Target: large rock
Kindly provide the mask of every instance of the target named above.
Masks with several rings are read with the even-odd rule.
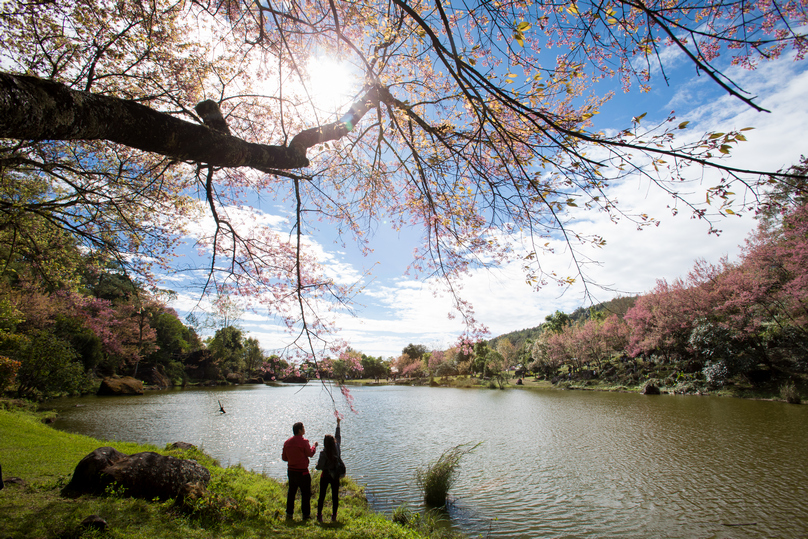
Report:
[[[165,375],[162,367],[153,366],[153,367],[145,369],[140,376],[142,377],[143,381],[149,385],[157,388],[164,389],[173,386],[173,383],[169,377]]]
[[[644,387],[641,392],[642,394],[647,395],[660,395],[661,393],[660,389],[654,384],[648,381]]]
[[[196,446],[187,442],[179,441],[171,444],[170,443],[170,447],[174,449],[187,450],[195,450]]]
[[[111,447],[101,447],[84,457],[75,468],[73,476],[68,484],[64,489],[63,493],[74,493],[78,494],[85,493],[102,493],[107,485],[112,481],[102,473],[104,469],[128,456]]]
[[[87,517],[80,523],[80,527],[85,529],[92,530],[96,530],[101,532],[106,531],[110,528],[108,524],[101,516],[94,514]]]
[[[124,488],[126,495],[148,499],[181,498],[193,493],[198,495],[210,481],[210,472],[194,460],[186,460],[151,452],[143,452],[130,455],[123,454],[111,447],[101,447],[83,458],[77,466],[70,482],[62,492],[67,495],[79,495],[84,493],[97,494],[103,493],[107,487],[115,483]]]
[[[142,382],[132,377],[109,377],[104,378],[97,393],[99,395],[142,395],[144,391]]]

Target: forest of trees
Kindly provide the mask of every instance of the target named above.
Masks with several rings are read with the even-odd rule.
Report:
[[[155,386],[182,385],[190,381],[242,381],[257,374],[267,378],[280,378],[290,373],[289,364],[276,356],[267,356],[255,338],[251,338],[232,325],[219,328],[203,343],[194,327],[186,326],[167,303],[173,295],[167,291],[149,292],[146,288],[130,279],[122,269],[81,249],[75,239],[44,216],[6,211],[0,214],[0,258],[2,265],[0,276],[0,392],[11,388],[17,396],[37,399],[66,394],[77,394],[96,391],[101,378],[116,375],[133,376]],[[7,199],[13,199],[20,185],[6,181],[0,188]]]
[[[637,297],[623,312],[595,311],[594,315],[554,328],[533,342],[531,348],[531,369],[550,377],[557,376],[563,366],[570,375],[587,371],[601,378],[615,375],[619,367],[630,363],[636,372],[637,359],[656,366],[668,366],[663,370],[672,378],[665,382],[672,386],[682,381],[712,388],[720,387],[732,379],[742,379],[754,385],[767,382],[773,378],[780,381],[799,380],[808,372],[808,265],[808,208],[805,197],[806,167],[804,163],[793,170],[803,175],[802,184],[790,192],[775,188],[764,204],[759,215],[759,226],[743,246],[738,262],[722,259],[717,265],[698,260],[687,276],[672,282],[660,281],[650,293]],[[616,356],[623,362],[615,366]]]

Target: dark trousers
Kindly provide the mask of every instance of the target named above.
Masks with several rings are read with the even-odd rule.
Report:
[[[339,488],[340,480],[337,476],[335,480],[327,471],[323,471],[321,475],[319,496],[318,501],[318,516],[322,515],[323,507],[327,491],[329,486],[331,487],[332,495],[332,515],[335,517],[337,513],[339,501]]]
[[[287,505],[286,512],[288,517],[292,516],[294,512],[294,502],[298,489],[300,489],[301,495],[301,509],[303,518],[308,518],[310,514],[311,486],[311,477],[308,472],[304,472],[288,470],[288,477],[289,483],[287,499]]]

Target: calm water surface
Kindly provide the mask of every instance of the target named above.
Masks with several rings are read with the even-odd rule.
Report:
[[[383,386],[351,388],[356,414],[348,411],[343,422],[343,456],[350,476],[365,485],[372,507],[385,513],[404,503],[416,509],[423,505],[414,480],[414,470],[453,445],[484,442],[475,452],[464,457],[448,514],[454,526],[472,536],[500,537],[709,538],[808,538],[808,406],[712,397],[650,396],[610,393],[567,391],[494,390]],[[281,447],[295,421],[304,421],[311,442],[334,430],[333,401],[343,413],[349,408],[338,390],[312,384],[305,386],[252,386],[164,391],[133,397],[88,397],[58,400],[53,406],[61,413],[55,427],[108,440],[127,440],[160,446],[177,441],[194,443],[225,465],[239,463],[248,468],[285,480],[285,463],[280,460]],[[219,400],[228,413],[219,414]]]

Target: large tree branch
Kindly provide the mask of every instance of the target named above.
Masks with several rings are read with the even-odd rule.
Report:
[[[390,95],[386,88],[374,85],[366,89],[366,93],[353,104],[348,112],[341,117],[338,121],[324,126],[305,130],[294,137],[289,145],[289,148],[303,150],[322,143],[339,139],[347,135],[370,109],[378,105],[379,101]]]
[[[60,83],[33,77],[0,72],[0,138],[23,140],[106,140],[141,150],[182,160],[220,167],[248,167],[265,171],[302,168],[310,165],[305,153],[311,146],[344,137],[378,99],[376,87],[371,88],[339,122],[306,130],[295,136],[288,147],[253,143],[215,131],[206,126],[188,122],[129,100],[74,90]]]

